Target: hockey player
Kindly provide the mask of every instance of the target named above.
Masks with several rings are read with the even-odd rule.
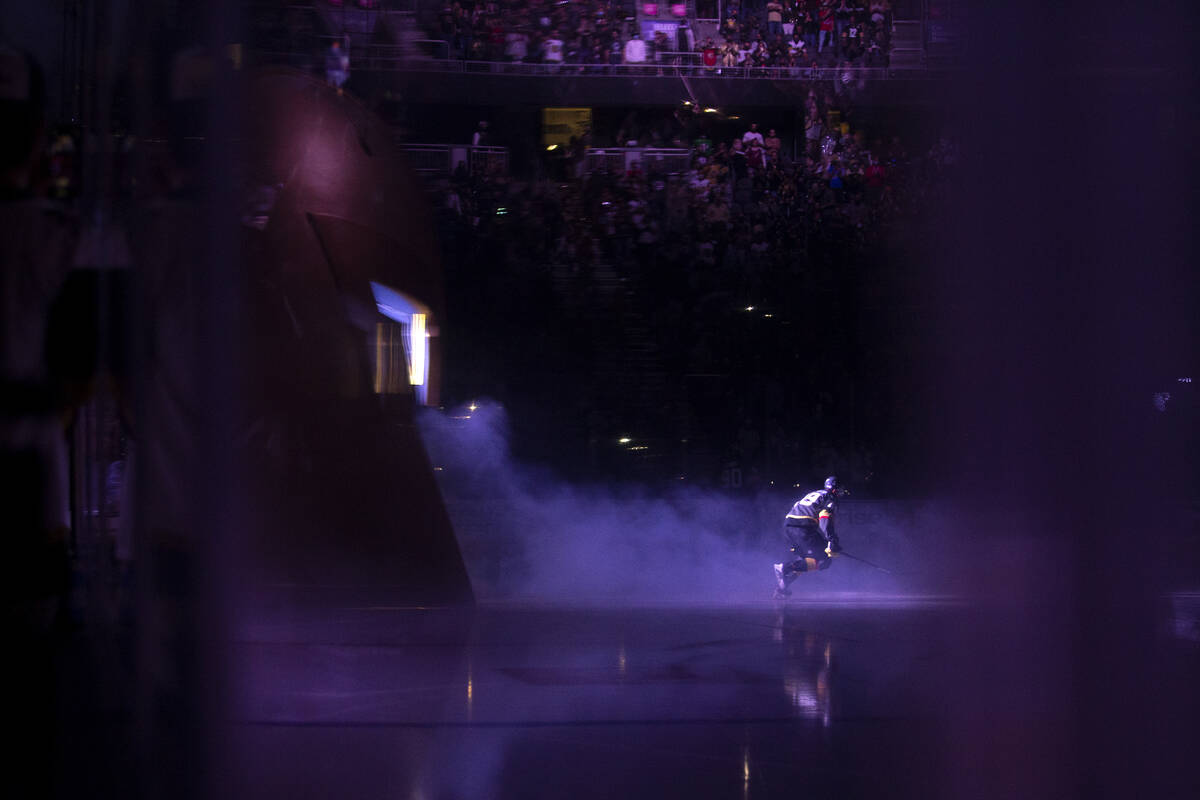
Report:
[[[808,493],[794,504],[785,519],[784,532],[791,548],[791,560],[775,564],[774,568],[777,585],[775,598],[789,596],[788,586],[799,573],[827,569],[841,550],[835,527],[834,516],[838,499],[847,493],[834,475],[825,479],[823,488]]]

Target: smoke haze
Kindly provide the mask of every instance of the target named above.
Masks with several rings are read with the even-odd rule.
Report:
[[[733,493],[684,485],[658,493],[636,485],[571,485],[545,468],[517,463],[510,451],[507,415],[499,405],[480,401],[475,407],[444,411],[424,410],[418,420],[476,592],[482,600],[509,599],[579,603],[724,603],[766,600],[774,590],[773,564],[786,556],[781,521],[795,499],[813,487]],[[900,572],[909,566],[914,511],[893,503],[845,501],[839,513],[839,535],[846,550]],[[833,599],[843,592],[894,594],[913,588],[912,576],[888,575],[843,557],[827,571],[800,576],[791,588],[797,600]]]

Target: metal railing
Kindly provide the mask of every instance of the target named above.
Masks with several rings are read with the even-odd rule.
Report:
[[[349,40],[349,55],[356,60],[351,66],[361,69],[364,62],[368,65],[367,69],[372,69],[370,65],[378,61],[385,63],[402,62],[406,60],[430,58],[441,60],[450,59],[449,43],[444,40],[418,38],[409,40],[402,44],[359,43],[352,36]],[[334,42],[346,43],[347,37],[342,34],[327,34],[312,37],[319,46],[325,53]]]
[[[433,72],[461,74],[556,77],[571,76],[623,78],[668,77],[793,80],[833,80],[848,71],[857,79],[879,80],[894,77],[895,70],[888,67],[822,67],[800,66],[776,67],[742,66],[704,66],[699,53],[661,53],[663,60],[638,64],[531,63],[446,59],[386,51],[399,49],[392,46],[374,46],[371,52],[351,67],[364,70]]]
[[[612,172],[624,172],[636,167],[643,172],[682,173],[689,169],[691,160],[691,150],[684,148],[618,147],[614,148],[590,148],[586,151],[585,162],[587,171]]]
[[[471,174],[507,173],[509,150],[504,147],[449,144],[405,143],[397,142],[397,149],[402,152],[408,165],[417,172],[429,175],[446,176],[452,174],[461,161]],[[621,173],[636,168],[644,172],[671,174],[686,172],[690,167],[692,151],[686,148],[613,147],[609,148],[589,148],[585,154],[585,166],[588,171]]]
[[[881,67],[845,66],[814,67],[810,66],[705,66],[699,53],[661,52],[655,60],[642,64],[587,64],[564,62],[527,63],[502,61],[479,61],[444,57],[448,47],[444,40],[418,40],[408,45],[375,44],[350,46],[351,71],[416,72],[542,77],[576,76],[606,78],[686,77],[691,78],[792,80],[838,80],[848,71],[855,80],[884,80],[897,77],[920,77],[921,65],[905,63]],[[265,63],[296,63],[297,59],[324,57],[323,53],[301,54],[286,52],[259,51],[255,55]]]
[[[503,147],[483,146],[471,146],[469,150],[468,168],[471,174],[501,173],[505,175],[508,171],[508,149]]]
[[[508,169],[508,149],[504,147],[445,144],[399,143],[395,145],[404,155],[409,166],[417,172],[426,174],[451,175],[461,161],[470,174],[486,174],[496,172],[506,173]]]

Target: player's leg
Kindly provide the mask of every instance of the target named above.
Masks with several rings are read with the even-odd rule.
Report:
[[[798,571],[804,571],[803,564],[797,562],[797,555],[803,547],[804,538],[802,530],[797,526],[785,524],[783,532],[789,547],[789,552],[782,562],[774,564],[774,572],[776,583],[776,596],[791,594],[787,587],[795,577]]]
[[[781,584],[780,588],[786,590],[786,586],[800,573],[822,570],[829,567],[831,560],[824,550],[826,540],[815,526],[804,526],[806,527],[789,529],[789,537],[793,539],[792,559],[783,563],[777,571]]]
[[[823,534],[817,526],[813,525],[805,528],[804,549],[804,555],[808,571],[823,570],[831,566],[832,560],[826,551],[828,543]]]

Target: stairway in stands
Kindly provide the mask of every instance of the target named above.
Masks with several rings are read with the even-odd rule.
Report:
[[[630,402],[629,407],[639,421],[650,424],[662,414],[665,405],[670,399],[670,385],[662,365],[659,347],[649,320],[641,307],[640,298],[634,289],[627,289],[627,300],[620,317],[623,335],[622,369],[626,379],[626,388]]]
[[[674,388],[663,366],[659,348],[651,323],[646,313],[638,279],[628,270],[606,262],[595,265],[590,275],[576,272],[567,263],[554,266],[555,292],[571,316],[589,316],[595,321],[598,334],[595,370],[596,394],[602,407],[619,421],[620,431],[604,431],[604,435],[626,435],[634,437],[628,465],[637,477],[650,478],[663,474],[662,459],[672,456],[675,430],[662,422],[673,405]]]
[[[922,23],[918,21],[909,21],[895,20],[892,25],[891,46],[889,54],[889,67],[893,69],[922,69],[925,65],[924,33]]]

